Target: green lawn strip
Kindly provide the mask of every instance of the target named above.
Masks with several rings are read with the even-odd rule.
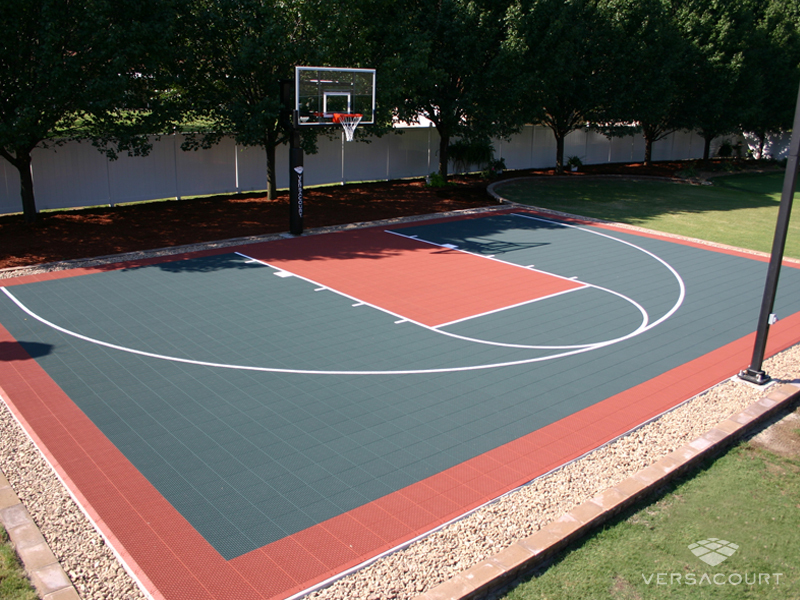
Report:
[[[497,191],[504,198],[525,204],[645,227],[651,229],[766,252],[771,250],[783,182],[783,173],[751,173],[716,177],[710,187],[663,181],[639,181],[604,179],[587,180],[579,177],[542,182],[517,181],[498,186]],[[785,252],[786,257],[800,258],[800,203],[795,202]]]
[[[517,586],[505,596],[509,600],[552,600],[717,599],[777,599],[800,598],[800,546],[797,542],[800,531],[800,460],[780,457],[746,443],[736,447],[689,478],[676,482],[657,499],[628,511],[571,550],[560,555],[550,567]],[[705,564],[687,546],[710,538],[717,538],[739,545],[734,554],[715,566]]]
[[[7,532],[0,526],[0,600],[36,600],[38,596],[33,588],[22,567],[14,549],[8,538]]]

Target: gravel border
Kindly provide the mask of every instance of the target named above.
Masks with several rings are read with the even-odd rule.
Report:
[[[381,558],[307,596],[316,600],[409,600],[530,535],[592,497],[651,464],[682,445],[697,438],[722,421],[760,399],[765,390],[735,379],[727,380],[627,434],[440,529],[403,549]],[[66,490],[58,477],[4,404],[0,402],[0,466],[84,600],[140,600],[146,597]],[[137,259],[277,239],[285,235],[272,235],[139,253],[81,261],[74,261],[0,272],[0,278]],[[800,344],[765,361],[764,369],[778,382],[788,382],[800,380]],[[498,210],[486,208],[308,231],[308,235],[347,229]]]

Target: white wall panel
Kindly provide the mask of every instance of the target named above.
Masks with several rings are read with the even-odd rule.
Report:
[[[177,146],[181,142],[174,136],[165,136],[161,140],[153,141],[153,149],[146,157],[132,157],[122,153],[116,161],[110,161],[108,167],[109,187],[111,191],[110,202],[114,204],[153,199],[169,198],[178,196],[177,182],[175,168],[176,153],[181,151]]]
[[[339,183],[343,182],[342,155],[342,144],[340,136],[331,139],[326,136],[320,135],[317,140],[318,153],[305,155],[304,160],[304,186]]]
[[[20,191],[20,181],[18,172],[16,168],[0,156],[0,214],[5,214],[18,212],[22,211]]]
[[[556,141],[552,132],[549,128],[541,126],[533,126],[531,161],[529,168],[547,168],[554,167],[556,162]]]
[[[373,138],[368,142],[364,142],[355,140],[351,142],[342,142],[341,149],[344,159],[344,182],[351,182],[388,179],[388,169],[389,147],[396,136],[387,135],[380,138]]]
[[[32,151],[34,186],[34,191],[38,210],[107,204],[111,201],[108,183],[108,161],[97,149],[88,142],[68,142],[61,146],[47,149],[37,148]]]
[[[421,177],[430,173],[433,169],[429,162],[430,158],[430,144],[438,142],[438,135],[433,127],[416,127],[414,128],[406,128],[397,133],[386,136],[387,142],[386,150],[388,154],[388,179],[399,179],[413,177]]]
[[[519,133],[513,136],[508,140],[494,140],[495,151],[496,158],[503,158],[507,169],[527,169],[531,163],[532,156],[533,138],[534,126],[525,126]]]
[[[219,143],[206,150],[190,151],[184,152],[179,149],[176,151],[178,191],[178,197],[205,195],[236,191],[235,168],[235,144],[232,138],[227,137],[222,139]],[[177,136],[175,142],[180,146],[181,136]]]
[[[636,161],[637,157],[634,156],[635,142],[635,136],[631,135],[622,137],[612,137],[609,142],[610,147],[609,160],[610,163],[627,163]]]
[[[171,135],[155,141],[152,152],[147,157],[130,157],[123,154],[117,161],[109,161],[89,143],[70,142],[57,148],[36,149],[33,154],[34,187],[38,209],[65,208],[166,198],[266,190],[266,158],[263,148],[237,146],[231,137],[210,149],[185,152],[179,148],[183,137]],[[318,154],[304,156],[304,183],[309,186],[355,181],[421,177],[438,170],[438,135],[435,128],[414,127],[370,141],[342,143],[340,135],[318,137]],[[565,158],[575,154],[586,164],[612,162],[641,162],[644,156],[644,141],[641,135],[609,139],[593,129],[581,128],[566,137]],[[495,140],[495,155],[504,158],[508,169],[550,168],[555,165],[556,144],[551,129],[541,126],[527,126],[509,140]],[[679,131],[654,144],[654,160],[676,160],[701,158],[704,140],[695,132]],[[0,158],[0,214],[21,212],[18,173],[14,167]],[[278,188],[288,188],[288,146],[279,146],[276,151]],[[775,158],[786,156],[789,139],[788,135],[770,136],[765,151]],[[744,143],[754,145],[752,138]]]

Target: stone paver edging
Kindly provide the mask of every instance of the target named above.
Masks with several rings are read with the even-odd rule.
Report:
[[[43,600],[80,600],[79,595],[25,507],[14,492],[4,474],[0,470],[0,523],[4,527],[20,558],[32,583]]]
[[[694,441],[683,446],[613,487],[609,488],[533,534],[511,545],[492,557],[477,564],[415,598],[415,600],[470,600],[502,588],[544,563],[554,555],[636,502],[648,496],[672,480],[728,447],[784,408],[800,398],[800,382],[776,386],[767,394],[740,413],[725,420]]]

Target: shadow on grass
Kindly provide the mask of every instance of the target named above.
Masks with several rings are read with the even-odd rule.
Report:
[[[743,174],[715,178],[712,185],[694,185],[664,181],[570,178],[562,180],[545,180],[527,179],[498,186],[496,192],[511,201],[598,218],[628,223],[650,220],[663,215],[734,211],[744,209],[777,208],[783,182],[783,173]]]

